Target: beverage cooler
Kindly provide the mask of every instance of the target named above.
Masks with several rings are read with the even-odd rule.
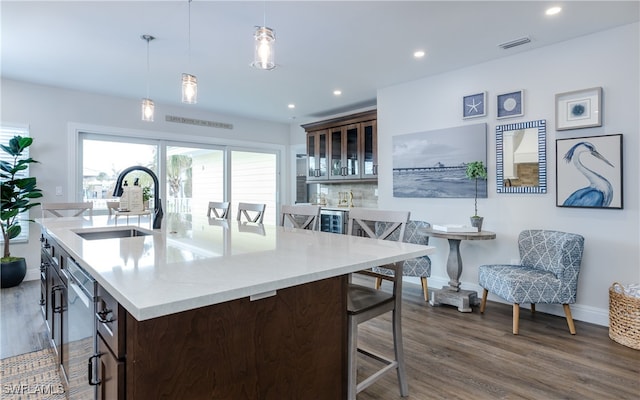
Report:
[[[347,234],[348,210],[342,210],[322,209],[320,217],[320,230],[326,232],[336,233],[341,234]]]

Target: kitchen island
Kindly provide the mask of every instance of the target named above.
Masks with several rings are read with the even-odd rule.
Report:
[[[118,321],[114,345],[99,328],[98,352],[102,354],[98,370],[99,398],[280,399],[338,399],[346,396],[346,287],[348,274],[362,269],[434,253],[432,247],[271,226],[257,227],[235,221],[221,221],[167,214],[161,230],[140,230],[150,234],[143,236],[92,240],[79,236],[84,233],[126,228],[108,226],[108,221],[95,217],[91,220],[68,218],[41,220],[43,231],[99,283],[99,306],[113,304],[101,317],[108,322]]]

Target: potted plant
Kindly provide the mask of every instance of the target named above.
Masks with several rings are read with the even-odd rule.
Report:
[[[478,228],[478,232],[482,230],[483,217],[478,216],[477,206],[478,190],[478,179],[487,179],[487,171],[482,161],[474,161],[467,164],[465,173],[467,178],[475,180],[475,194],[474,203],[475,211],[474,215],[470,217],[471,225]]]
[[[36,187],[36,177],[20,177],[18,173],[28,168],[29,164],[38,162],[30,158],[24,157],[23,152],[32,144],[33,139],[29,137],[14,136],[7,145],[0,145],[3,151],[12,158],[12,162],[0,160],[1,194],[0,225],[3,237],[3,255],[0,261],[1,283],[2,288],[15,286],[22,282],[26,274],[26,262],[24,257],[11,257],[10,252],[10,240],[18,236],[21,232],[19,216],[33,207],[40,204],[31,201],[42,196],[41,190]]]
[[[151,187],[147,185],[142,188],[143,205],[145,210],[150,208],[149,207],[149,200],[153,197],[151,191]]]

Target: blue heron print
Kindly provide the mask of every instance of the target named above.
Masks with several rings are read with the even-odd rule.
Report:
[[[608,207],[612,201],[613,195],[613,188],[610,182],[606,178],[585,166],[580,159],[582,155],[591,156],[595,157],[612,167],[614,166],[603,156],[596,150],[595,146],[588,142],[579,142],[570,148],[565,155],[564,159],[567,163],[571,162],[576,169],[589,181],[589,185],[583,188],[577,190],[567,197],[563,204],[565,206],[594,207]]]

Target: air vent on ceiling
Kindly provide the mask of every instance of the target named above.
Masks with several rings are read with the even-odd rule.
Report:
[[[523,37],[517,39],[499,44],[498,46],[503,49],[507,49],[526,44],[531,42],[531,39],[528,37]]]

